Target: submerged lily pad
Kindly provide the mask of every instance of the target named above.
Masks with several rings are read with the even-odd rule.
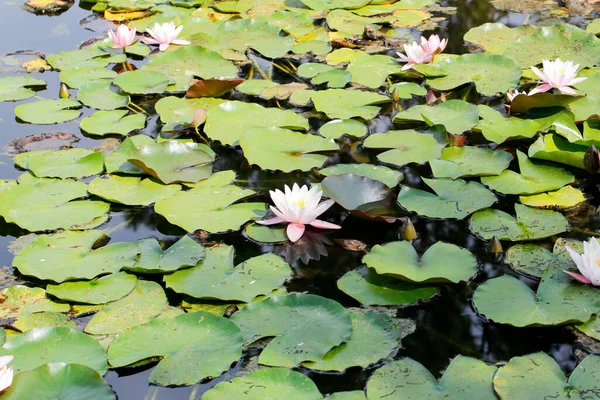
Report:
[[[133,290],[136,284],[136,276],[121,272],[118,273],[109,275],[89,281],[66,282],[59,285],[55,285],[49,284],[46,289],[48,293],[60,299],[77,303],[96,304],[103,304],[123,298]]]
[[[367,267],[362,267],[348,272],[338,280],[337,285],[340,290],[352,297],[364,305],[409,305],[414,304],[420,301],[426,301],[438,293],[439,289],[433,286],[421,285],[378,274],[374,270]]]
[[[448,132],[455,134],[460,134],[471,129],[478,123],[478,112],[477,107],[462,100],[450,100],[440,103],[434,106],[429,106],[425,105],[412,107],[405,111],[399,112],[394,118],[394,122],[399,123],[410,121],[420,121],[425,122],[430,125],[443,125]]]
[[[251,303],[247,306],[233,315],[230,319],[241,328],[244,343],[249,344],[263,337],[275,337],[259,355],[259,363],[272,366],[294,367],[303,362],[310,361],[319,361],[333,348],[350,339],[352,332],[352,324],[350,316],[340,304],[332,300],[310,294],[292,294],[287,296],[273,297],[257,303]]]
[[[162,358],[148,378],[151,383],[163,386],[174,385],[193,385],[207,378],[218,376],[230,368],[231,364],[239,359],[242,353],[242,338],[239,328],[230,320],[205,312],[200,311],[181,315],[174,318],[155,319],[145,325],[134,327],[115,337],[108,350],[109,363],[114,367],[123,367],[141,361],[158,357]]]
[[[22,168],[31,170],[38,177],[51,177],[64,179],[69,178],[79,178],[98,174],[104,170],[104,156],[102,152],[96,152],[86,149],[78,148],[67,149],[54,151],[46,150],[31,151],[19,154],[14,157],[14,162]]]
[[[22,274],[35,277],[39,279],[61,282],[78,279],[91,279],[103,274],[118,272],[123,267],[133,265],[137,259],[139,249],[136,243],[116,243],[93,249],[94,245],[100,240],[106,238],[103,231],[92,230],[79,232],[67,231],[53,235],[41,235],[25,246],[14,259],[13,264]]]
[[[120,135],[124,136],[136,130],[143,129],[146,122],[146,117],[142,114],[138,114],[128,115],[128,110],[114,110],[112,111],[98,111],[91,116],[82,119],[80,126],[81,129],[91,136]]]
[[[417,283],[433,283],[448,282],[457,283],[469,280],[477,271],[477,260],[469,251],[452,244],[441,242],[437,242],[419,256],[410,242],[406,241],[397,241],[373,247],[362,261],[375,270],[379,274],[386,275]]]
[[[433,135],[427,132],[418,132],[414,130],[408,130],[396,131],[392,130],[384,133],[379,133],[371,135],[365,140],[364,147],[368,148],[383,149],[390,149],[378,155],[377,158],[382,162],[389,164],[400,166],[410,163],[416,163],[421,164],[441,157],[445,144],[440,142],[436,137],[440,130],[432,131]]]
[[[498,175],[508,167],[513,158],[511,154],[502,150],[492,150],[488,148],[483,148],[467,146],[461,147],[451,147],[445,148],[440,159],[430,160],[430,165],[434,176],[438,178],[450,178],[455,179],[463,177]]]
[[[477,212],[471,218],[469,222],[469,228],[471,232],[486,240],[496,237],[502,240],[520,241],[544,238],[567,231],[568,229],[568,222],[564,216],[558,212],[547,210],[540,210],[519,204],[515,204],[516,218],[505,212],[493,209],[489,209]]]
[[[36,92],[29,87],[35,87],[37,88],[46,86],[46,82],[42,80],[36,79],[27,74],[23,76],[5,76],[0,79],[0,102],[5,101],[14,101],[26,99],[35,96]]]
[[[78,118],[81,113],[80,109],[82,104],[77,101],[65,98],[54,100],[38,100],[33,102],[22,104],[16,107],[14,111],[17,117],[26,122],[34,124],[53,124],[65,122]]]
[[[220,246],[208,249],[205,261],[192,268],[176,272],[164,277],[165,285],[178,293],[182,293],[200,299],[212,299],[234,301],[250,302],[260,295],[268,295],[274,290],[281,287],[285,281],[291,278],[291,270],[288,264],[281,258],[271,253],[267,253],[249,259],[234,267],[233,259],[235,250],[230,246]]]
[[[181,186],[176,184],[166,185],[157,182],[152,179],[136,177],[126,177],[115,175],[107,175],[95,179],[90,183],[88,189],[89,193],[105,199],[113,203],[118,203],[128,205],[148,205],[154,203],[159,200],[170,197],[181,190]]]

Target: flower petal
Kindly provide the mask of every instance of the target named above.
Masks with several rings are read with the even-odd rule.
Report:
[[[281,223],[286,221],[279,217],[275,217],[267,220],[259,220],[255,222],[262,225],[272,225]]]
[[[305,225],[303,224],[294,223],[290,223],[287,228],[287,235],[288,237],[291,242],[295,242],[301,238],[305,230]]]
[[[544,83],[535,88],[531,91],[530,91],[528,95],[530,96],[536,94],[536,93],[540,93],[547,92],[553,88],[551,85]]]
[[[311,226],[322,229],[341,229],[341,226],[325,221],[324,221],[316,219],[310,223]]]
[[[584,284],[590,284],[593,282],[581,274],[580,274],[569,271],[563,270],[564,274],[565,273],[574,279]]]

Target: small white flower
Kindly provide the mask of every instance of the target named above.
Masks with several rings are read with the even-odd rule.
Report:
[[[15,358],[9,354],[8,356],[4,356],[0,357],[0,394],[6,390],[11,386],[13,379],[13,368],[7,365]]]
[[[581,255],[566,245],[566,248],[581,274],[574,273],[569,271],[563,271],[573,278],[584,284],[591,284],[595,286],[600,286],[600,245],[596,239],[597,238],[593,238],[588,242],[584,242],[584,251]]]
[[[429,54],[423,49],[419,43],[415,42],[411,44],[403,44],[406,55],[398,52],[396,53],[399,57],[399,61],[408,63],[402,67],[402,71],[412,68],[412,66],[419,64],[427,63],[433,60],[433,56]]]
[[[512,91],[508,91],[506,94],[506,98],[508,102],[512,102],[516,96],[521,95],[526,95],[528,94],[524,91],[521,91],[516,90]]]
[[[192,43],[186,40],[177,39],[178,36],[183,28],[183,24],[177,28],[175,24],[172,20],[171,22],[161,24],[155,23],[153,27],[147,29],[147,33],[151,35],[151,38],[143,38],[142,41],[147,44],[152,44],[159,45],[159,51],[166,51],[171,44],[186,45]]]
[[[575,64],[571,61],[562,62],[558,57],[555,61],[543,60],[543,72],[534,66],[530,67],[533,72],[541,79],[541,84],[530,92],[529,95],[550,91],[554,88],[558,89],[561,93],[573,95],[577,95],[577,93],[571,86],[575,85],[582,82],[587,79],[586,77],[576,78],[579,64]]]

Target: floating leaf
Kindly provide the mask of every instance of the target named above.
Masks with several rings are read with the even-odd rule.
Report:
[[[107,79],[113,79],[118,75],[117,72],[101,67],[76,67],[62,70],[59,75],[60,81],[64,83],[72,89],[78,89],[90,80]]]
[[[483,400],[496,400],[492,384],[492,380],[497,370],[495,366],[490,366],[479,360],[459,355],[453,359],[438,382],[434,376],[421,364],[409,358],[405,358],[389,363],[375,371],[369,380],[367,386],[367,395],[369,400],[416,400],[425,399],[440,400],[448,398],[475,398]]]
[[[555,119],[554,113],[547,116],[543,114],[539,115],[523,115],[519,117],[510,116],[506,117],[499,112],[490,107],[483,105],[477,105],[479,116],[482,118],[475,129],[480,130],[486,139],[499,144],[509,140],[531,138],[539,132],[546,132],[551,126]]]
[[[575,206],[587,200],[581,190],[574,188],[571,186],[566,186],[556,191],[527,196],[520,196],[519,198],[522,204],[533,207],[559,209],[567,209]]]
[[[229,398],[234,399],[257,400],[273,399],[284,398],[290,400],[320,400],[322,397],[317,387],[312,380],[303,374],[298,372],[283,368],[265,368],[256,370],[245,376],[235,378],[231,381],[220,382],[213,388],[204,393],[203,400],[217,400]]]
[[[208,249],[206,258],[203,262],[192,268],[176,272],[164,277],[165,285],[177,293],[182,293],[200,299],[212,299],[234,301],[250,302],[260,295],[268,295],[274,290],[282,286],[285,281],[291,278],[291,270],[288,264],[281,258],[271,253],[267,253],[249,259],[234,267],[233,259],[235,250],[230,246],[220,246]]]
[[[284,243],[288,241],[288,239],[285,232],[285,228],[272,227],[261,225],[255,223],[251,223],[244,228],[244,232],[247,237],[254,241],[261,243]]]
[[[223,99],[211,98],[188,99],[171,96],[161,98],[156,104],[155,109],[160,116],[162,122],[167,124],[171,123],[175,123],[183,125],[188,125],[192,123],[194,119],[194,112],[199,108],[203,108],[207,110],[210,110],[227,101]]]
[[[436,160],[430,160],[430,165],[434,176],[438,178],[450,178],[455,179],[463,177],[498,175],[508,167],[513,158],[511,154],[501,150],[492,150],[488,148],[483,148],[467,146],[461,147],[453,147],[445,148],[441,158]]]
[[[389,93],[403,99],[411,99],[413,95],[420,96],[425,96],[427,92],[426,88],[423,87],[413,82],[398,82],[391,85],[389,89]]]
[[[26,99],[35,96],[36,92],[29,87],[35,87],[37,88],[46,86],[46,82],[42,80],[36,79],[27,74],[23,76],[5,76],[0,79],[0,102],[5,101],[14,101]]]
[[[587,147],[571,143],[560,136],[555,134],[549,134],[541,137],[534,143],[530,147],[528,151],[529,157],[534,158],[557,162],[576,167],[581,169],[585,169],[583,162]]]
[[[420,257],[410,242],[406,241],[398,241],[374,246],[362,261],[375,270],[378,274],[391,276],[412,282],[423,283],[443,283],[448,282],[457,283],[469,280],[477,271],[477,261],[469,251],[452,244],[441,242],[437,242],[426,250]]]
[[[88,188],[89,193],[107,200],[113,203],[118,203],[128,205],[148,205],[169,197],[181,190],[181,186],[176,184],[166,185],[157,182],[151,179],[143,179],[139,177],[124,177],[116,175],[108,175],[94,179],[90,184]]]
[[[364,147],[368,148],[385,149],[392,149],[379,154],[377,157],[380,161],[389,164],[400,166],[410,163],[416,163],[421,164],[433,159],[440,158],[445,145],[444,143],[440,143],[434,134],[424,133],[413,130],[408,130],[396,131],[392,130],[384,133],[379,133],[369,136],[364,143]]]
[[[372,119],[380,112],[381,105],[390,101],[388,97],[376,93],[358,90],[329,89],[312,93],[310,94],[316,110],[325,113],[330,119],[349,119],[355,117],[360,117],[367,120]]]
[[[186,98],[213,97],[219,97],[223,95],[244,82],[246,82],[242,79],[233,79],[229,80],[223,79],[206,79],[195,82],[186,92]]]
[[[121,88],[125,92],[132,94],[139,94],[143,95],[160,93],[164,92],[169,84],[169,78],[165,75],[159,72],[146,70],[137,70],[135,71],[127,71],[118,75],[114,80],[113,84]]]
[[[377,88],[384,85],[389,75],[401,73],[402,64],[393,58],[385,55],[365,55],[355,58],[348,66],[347,71],[351,74],[352,82],[371,88]]]
[[[555,243],[553,253],[540,246],[532,244],[519,244],[512,246],[507,250],[504,262],[517,272],[536,278],[541,278],[547,266],[552,265],[559,270],[566,270],[573,269],[574,263],[565,248],[565,244],[582,254],[583,248],[582,243],[572,239],[559,238]]]
[[[144,135],[135,135],[137,136],[128,137],[123,141],[117,150],[105,157],[105,165],[107,173],[124,173],[134,175],[141,175],[146,173],[136,166],[127,161],[129,158],[138,153],[138,150],[144,146],[155,144],[154,140],[148,136]]]
[[[368,128],[362,123],[356,120],[348,119],[343,120],[339,119],[335,119],[337,120],[332,120],[323,125],[319,130],[319,135],[328,138],[336,139],[340,137],[345,134],[356,137],[361,137],[368,133]]]
[[[125,136],[133,131],[143,129],[146,122],[146,117],[142,114],[138,114],[128,115],[128,110],[114,110],[112,111],[98,111],[91,116],[82,119],[80,128],[89,135],[93,136],[120,135]]]
[[[106,238],[103,231],[90,230],[92,231],[67,231],[52,235],[41,235],[25,246],[14,259],[13,264],[22,274],[35,277],[44,280],[51,280],[55,282],[61,282],[78,279],[91,279],[103,274],[118,272],[122,267],[134,265],[140,248],[134,243],[117,243],[98,248],[92,250],[95,243],[102,239]]]
[[[39,100],[32,102],[19,105],[14,110],[17,117],[26,122],[34,124],[50,124],[61,123],[75,119],[79,117],[81,113],[77,108],[81,108],[81,104],[77,101],[64,98],[56,100]]]
[[[384,166],[380,166],[369,164],[337,164],[337,165],[325,168],[319,171],[320,174],[327,176],[334,175],[353,174],[366,177],[371,179],[380,181],[390,188],[396,187],[403,178],[403,174],[401,172],[393,170]]]
[[[132,267],[128,267],[125,269],[138,273],[166,273],[176,271],[182,268],[195,266],[203,260],[205,256],[205,251],[204,247],[189,236],[185,235],[167,249],[163,251],[159,243],[156,239],[145,239],[138,242],[141,253],[139,261]]]
[[[483,184],[496,191],[505,194],[534,194],[561,188],[567,184],[574,182],[575,177],[564,169],[551,166],[535,164],[523,153],[517,150],[517,155],[521,174],[508,170],[506,170],[497,176],[485,177],[481,179]]]
[[[493,209],[489,209],[477,212],[471,218],[469,222],[469,228],[471,232],[486,240],[496,237],[502,240],[520,241],[544,238],[561,233],[568,230],[568,222],[560,213],[548,210],[539,210],[519,204],[515,204],[516,218],[505,212]]]
[[[67,312],[71,309],[68,304],[57,303],[51,300],[46,297],[46,291],[40,288],[36,288],[19,285],[14,285],[0,290],[0,296],[3,306],[0,310],[0,319],[16,318],[22,316],[34,313],[47,312]]]
[[[78,92],[77,99],[86,106],[102,110],[113,110],[118,108],[127,106],[130,100],[129,96],[117,93],[116,86],[112,86],[112,81],[108,80],[93,80],[81,86]]]
[[[60,327],[76,328],[75,322],[74,322],[67,316],[59,312],[51,312],[45,311],[29,314],[20,315],[15,322],[10,325],[21,332],[25,332],[34,328],[49,327]]]
[[[205,312],[199,311],[180,315],[174,318],[155,319],[145,325],[134,327],[118,335],[111,344],[108,350],[109,363],[114,367],[122,367],[141,361],[158,357],[163,357],[148,377],[151,383],[163,386],[174,385],[193,385],[207,378],[216,377],[230,368],[231,364],[239,359],[242,353],[242,339],[239,328],[230,320]]]
[[[544,92],[531,95],[520,94],[513,98],[511,102],[510,109],[511,114],[515,114],[524,113],[537,108],[554,107],[562,107],[578,100],[578,96],[562,94],[556,94],[549,92]]]
[[[46,289],[48,293],[62,300],[79,303],[92,304],[103,304],[123,298],[133,290],[136,284],[136,276],[121,272],[118,273],[109,275],[89,281],[66,282],[59,285],[55,285],[49,284]]]
[[[367,211],[371,205],[386,200],[391,194],[390,188],[381,182],[367,177],[354,174],[345,174],[341,175],[330,175],[321,182],[321,187],[325,196],[334,200],[343,207],[349,210],[363,210]]]
[[[394,122],[399,123],[407,121],[419,121],[426,122],[430,125],[435,124],[443,125],[448,132],[455,134],[460,134],[469,130],[478,123],[478,112],[477,107],[462,100],[450,100],[440,103],[434,106],[429,106],[425,105],[412,107],[405,111],[399,112],[394,118]]]
[[[349,315],[343,307],[335,301],[311,294],[292,294],[287,296],[273,297],[257,303],[251,303],[231,317],[232,321],[239,326],[245,343],[249,344],[263,337],[275,337],[260,354],[259,363],[264,365],[294,367],[302,362],[321,360],[329,350],[350,339],[352,332],[352,323]]]
[[[79,148],[74,148],[55,151],[42,150],[26,152],[19,154],[14,157],[14,162],[22,168],[31,170],[38,177],[51,177],[64,179],[69,178],[79,178],[98,174],[104,170],[104,156],[102,152],[95,152],[87,149]]]
[[[497,201],[496,196],[482,185],[476,182],[467,182],[461,179],[453,180],[448,178],[432,179],[423,178],[424,182],[434,190],[435,194],[406,186],[403,187],[398,196],[398,202],[403,208],[421,215],[434,218],[451,218],[462,219],[479,210],[489,207]]]
[[[520,39],[528,36],[538,28],[534,25],[523,25],[511,28],[501,23],[485,23],[485,24],[472,28],[464,35],[464,40],[477,45],[483,49],[486,53],[497,54],[503,54],[510,44],[517,42]]]
[[[331,10],[336,9],[355,9],[360,8],[370,3],[370,0],[301,0],[301,2],[309,7],[314,10],[321,11]]]

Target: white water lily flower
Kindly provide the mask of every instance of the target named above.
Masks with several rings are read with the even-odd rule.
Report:
[[[13,368],[7,365],[15,358],[9,354],[8,356],[4,356],[0,357],[0,394],[6,390],[11,386],[13,379]]]
[[[415,42],[411,44],[403,44],[406,55],[399,52],[396,53],[399,57],[399,61],[408,63],[402,67],[402,71],[412,68],[412,66],[419,64],[427,63],[433,60],[433,56],[429,54],[423,49],[419,43]]]
[[[574,273],[569,271],[563,271],[573,278],[582,283],[596,286],[600,286],[600,245],[596,239],[597,238],[593,238],[588,242],[584,242],[584,251],[581,255],[574,250],[567,246],[564,247],[566,248],[581,274]]]
[[[438,35],[433,34],[427,40],[422,36],[420,39],[420,45],[423,50],[428,54],[432,56],[436,55],[442,52],[446,47],[448,43],[448,39],[446,38],[441,41]]]
[[[506,94],[506,99],[508,102],[512,102],[516,96],[521,95],[526,95],[528,94],[524,91],[521,91],[516,90],[512,91],[508,91]]]
[[[286,184],[284,188],[285,193],[279,190],[270,191],[270,195],[276,207],[270,206],[270,208],[277,217],[270,219],[256,222],[265,225],[271,225],[281,223],[288,222],[287,233],[289,239],[294,242],[300,239],[304,233],[307,224],[317,228],[328,229],[341,229],[339,225],[316,219],[320,215],[332,206],[335,202],[332,200],[327,200],[321,203],[322,191],[318,191],[317,186],[313,187],[309,190],[307,185],[300,187],[295,183],[291,190]]]
[[[159,45],[159,51],[166,51],[171,44],[184,45],[192,44],[190,41],[178,39],[177,38],[183,28],[183,24],[177,28],[175,24],[172,20],[171,22],[161,24],[155,23],[153,27],[147,29],[147,33],[151,35],[151,38],[143,38],[142,41],[147,44],[152,44]]]
[[[533,72],[541,79],[541,84],[530,92],[529,95],[550,91],[554,88],[558,89],[562,93],[572,95],[577,95],[577,93],[571,86],[575,85],[582,82],[588,78],[582,77],[576,79],[579,64],[575,64],[571,61],[561,61],[559,57],[555,61],[543,60],[543,72],[538,69],[534,66],[530,67]]]

